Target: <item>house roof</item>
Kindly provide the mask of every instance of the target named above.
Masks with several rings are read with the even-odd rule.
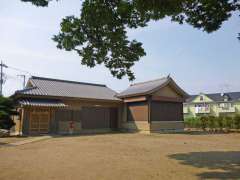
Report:
[[[34,99],[24,98],[26,99],[22,99],[18,101],[19,104],[25,106],[34,106],[49,107],[59,107],[59,108],[63,107],[67,107],[67,105],[66,105],[60,100],[48,99],[50,100],[46,99]]]
[[[32,76],[29,80],[26,88],[22,90],[16,91],[16,95],[21,95],[42,96],[47,96],[62,97],[81,98],[86,99],[90,99],[109,100],[119,101],[121,100],[114,96],[118,93],[109,88],[105,85],[100,84],[96,84],[81,82],[69,81],[65,80],[53,79],[41,77]]]
[[[121,98],[130,97],[141,95],[146,95],[151,94],[160,89],[170,84],[177,92],[185,98],[189,97],[189,95],[178,86],[170,76],[162,78],[145,82],[137,83],[133,84],[128,88],[124,91],[118,94],[117,97]]]
[[[231,101],[235,101],[240,100],[240,92],[229,92],[225,93],[217,93],[207,94],[203,94],[205,95],[214,101],[219,102],[224,101],[224,97],[225,95],[228,96],[230,102]],[[200,96],[198,95],[193,95],[185,101],[188,103],[189,103],[193,101],[197,96]]]

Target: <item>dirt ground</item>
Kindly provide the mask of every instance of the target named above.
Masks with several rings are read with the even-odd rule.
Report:
[[[85,180],[92,179],[108,180],[112,179],[129,180],[164,179],[168,180],[173,179],[234,179],[240,179],[240,134],[222,134],[214,135],[192,134],[159,134],[155,135],[131,134],[107,134],[103,135],[96,135],[65,137],[57,137],[20,146],[10,147],[0,147],[0,180],[7,180],[12,179],[16,180],[69,179],[81,179]]]
[[[13,137],[1,137],[0,140],[0,146],[5,144],[18,142],[21,141],[29,139],[31,137],[25,137],[17,136],[19,137],[15,136],[11,136]]]

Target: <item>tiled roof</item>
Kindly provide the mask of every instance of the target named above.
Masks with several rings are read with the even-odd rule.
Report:
[[[240,102],[240,92],[228,92],[226,93],[217,93],[207,94],[203,94],[205,95],[214,101],[219,102],[224,101],[224,95],[228,96],[229,99],[227,100],[232,101],[237,101],[239,100]],[[192,95],[191,97],[186,100],[186,102],[190,103],[191,102],[198,96],[200,95]]]
[[[18,101],[19,104],[25,106],[34,106],[49,107],[65,107],[68,105],[65,105],[62,101],[58,100],[49,99],[51,100],[43,99],[28,99],[24,98],[26,99],[22,99]]]
[[[39,96],[44,96],[65,97],[80,98],[89,99],[110,100],[118,101],[119,99],[115,96],[117,93],[111,89],[104,85],[100,84],[96,84],[80,82],[70,81],[55,79],[46,78],[34,76],[30,78],[28,82],[28,86],[24,90],[16,91],[15,95],[16,94]]]
[[[118,94],[117,96],[121,98],[134,96],[141,95],[145,95],[150,94],[163,87],[164,87],[170,83],[171,83],[179,93],[183,95],[183,97],[188,97],[188,94],[181,89],[174,81],[171,77],[165,77],[163,78],[154,80],[140,83],[133,84],[128,88],[124,91]]]

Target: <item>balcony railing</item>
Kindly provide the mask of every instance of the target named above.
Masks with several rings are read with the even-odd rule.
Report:
[[[235,107],[230,107],[226,108],[218,107],[219,114],[220,113],[232,113],[236,112],[236,111]]]
[[[195,109],[195,113],[198,114],[205,114],[210,113],[210,108],[197,108],[199,109]]]

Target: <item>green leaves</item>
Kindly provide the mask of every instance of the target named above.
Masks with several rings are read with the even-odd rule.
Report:
[[[14,124],[14,123],[11,118],[11,115],[15,115],[17,114],[14,110],[14,103],[11,99],[0,96],[0,130],[1,128],[6,129],[10,129]]]
[[[20,1],[26,2],[30,2],[34,5],[43,7],[48,6],[48,3],[52,0],[22,0]]]
[[[148,22],[152,20],[157,21],[166,17],[170,17],[174,21],[180,24],[187,23],[194,27],[210,33],[219,29],[224,21],[228,20],[232,13],[240,10],[240,0],[110,0],[83,0],[80,17],[70,16],[63,19],[61,25],[60,33],[52,38],[57,43],[57,47],[69,51],[75,51],[81,58],[82,64],[92,68],[99,64],[104,64],[110,71],[112,75],[120,79],[124,76],[128,76],[129,80],[133,80],[135,78],[134,74],[131,70],[132,66],[142,57],[146,55],[141,43],[136,40],[128,40],[126,29],[129,28],[137,28],[147,26]],[[51,0],[21,0],[25,2],[31,2],[37,6],[47,6]]]
[[[131,72],[131,68],[145,53],[141,43],[136,41],[137,40],[129,41],[127,38],[126,26],[133,27],[137,27],[138,22],[143,25],[140,19],[135,16],[133,21],[131,21],[131,4],[123,1],[116,2],[110,1],[105,2],[100,0],[96,1],[85,0],[83,4],[81,17],[79,18],[71,16],[64,18],[61,24],[61,30],[59,34],[52,39],[57,42],[57,47],[69,51],[76,51],[82,58],[82,64],[92,68],[98,64],[103,64],[110,70],[111,74],[119,79],[126,75],[128,76],[129,80],[133,80],[135,78],[133,73]]]
[[[182,11],[179,15],[173,16],[173,20],[176,21],[181,22],[181,23],[185,21],[187,23],[191,25],[196,28],[202,29],[207,32],[211,32],[215,31],[220,28],[223,22],[227,20],[231,16],[232,12],[236,10],[237,3],[235,1],[219,0],[191,0],[187,1],[182,2]]]

